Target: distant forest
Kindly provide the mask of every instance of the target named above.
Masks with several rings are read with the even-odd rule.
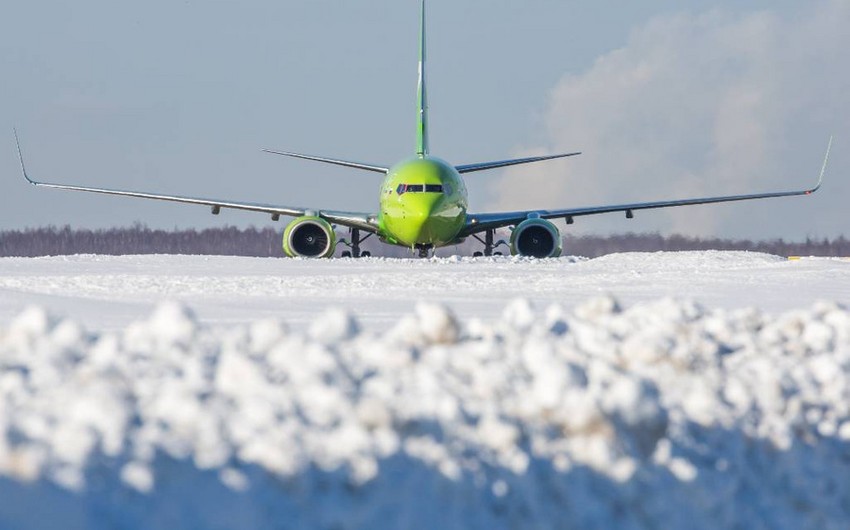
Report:
[[[138,254],[168,254],[221,255],[267,257],[283,257],[281,246],[282,230],[269,227],[260,229],[227,227],[198,230],[155,230],[142,225],[132,227],[97,230],[75,229],[68,227],[50,227],[24,230],[0,231],[0,257],[30,257],[82,254],[119,255]],[[784,256],[850,256],[850,241],[842,237],[835,239],[807,239],[801,242],[789,242],[781,239],[768,241],[706,239],[674,235],[644,234],[629,234],[606,236],[564,236],[564,254],[591,257],[620,252],[644,252],[700,250],[737,250],[761,252]],[[384,245],[371,238],[362,246],[375,256],[404,257],[412,255],[406,249]],[[439,250],[438,255],[444,256],[453,254],[470,255],[482,246],[471,238],[461,245]],[[343,245],[338,245],[337,254],[344,250]],[[506,247],[500,247],[500,252],[509,253]],[[338,237],[346,237],[347,233],[339,232]],[[508,239],[508,234],[501,234],[501,239]]]

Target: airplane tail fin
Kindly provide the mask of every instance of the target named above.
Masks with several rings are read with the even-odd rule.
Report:
[[[425,156],[429,153],[428,126],[428,108],[426,88],[426,17],[425,0],[422,0],[421,5],[420,32],[419,75],[417,97],[417,109],[418,113],[417,122],[417,154],[421,157]]]

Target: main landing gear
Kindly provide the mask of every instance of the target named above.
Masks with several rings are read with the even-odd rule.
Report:
[[[495,249],[501,246],[508,246],[504,239],[494,243],[495,229],[490,229],[485,231],[485,238],[483,239],[476,234],[471,234],[475,239],[482,243],[485,247],[483,252],[474,252],[473,257],[492,256],[499,256],[504,255],[500,252],[494,252]]]
[[[374,234],[370,233],[361,238],[360,235],[360,230],[356,228],[350,228],[350,237],[351,241],[342,238],[338,243],[348,246],[351,250],[342,252],[341,257],[346,258],[352,258],[370,257],[371,253],[367,251],[361,251],[360,245]]]

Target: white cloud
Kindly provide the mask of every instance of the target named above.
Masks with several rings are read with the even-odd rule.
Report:
[[[565,76],[552,91],[544,114],[545,145],[528,147],[523,153],[563,152],[581,148],[585,155],[562,162],[515,168],[504,174],[493,209],[506,209],[577,206],[796,188],[814,183],[828,135],[834,133],[850,143],[850,75],[846,51],[850,46],[850,2],[836,0],[807,3],[808,10],[735,14],[722,11],[659,17],[633,32],[625,46],[600,57],[587,72]],[[658,230],[691,234],[757,237],[802,237],[808,234],[836,235],[844,231],[847,192],[841,201],[836,190],[850,191],[837,178],[829,183],[833,192],[795,203],[790,199],[733,205],[675,209],[643,214],[628,224],[619,216],[577,221],[576,228],[590,227],[595,231]],[[838,177],[843,160],[837,155],[830,174]],[[800,216],[813,217],[801,224]]]

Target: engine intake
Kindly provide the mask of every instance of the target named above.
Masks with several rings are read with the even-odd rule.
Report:
[[[562,252],[562,242],[559,230],[551,221],[539,219],[528,219],[519,224],[514,230],[511,236],[510,244],[512,255],[540,258],[546,258],[559,257]]]
[[[329,258],[334,254],[336,243],[336,236],[332,226],[322,218],[308,216],[297,218],[288,224],[283,234],[283,249],[286,255],[290,257],[321,258]]]

